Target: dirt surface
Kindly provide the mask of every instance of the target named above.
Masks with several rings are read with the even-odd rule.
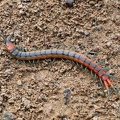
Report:
[[[63,60],[57,60],[53,61],[49,60],[43,60],[36,64],[32,63],[16,62],[16,59],[10,59],[10,55],[7,54],[3,40],[0,37],[0,120],[10,120],[14,119],[17,120],[120,120],[120,99],[110,88],[111,94],[109,99],[107,98],[106,91],[100,86],[99,79],[93,81],[93,78],[88,70],[78,68],[77,65],[69,61]],[[88,52],[92,53],[87,55],[90,57],[95,53],[93,60],[98,63],[102,62],[101,66],[104,67],[111,68],[106,72],[117,77],[111,80],[114,86],[119,90],[120,88],[120,0],[76,0],[72,8],[67,7],[64,0],[20,0],[4,0],[0,0],[0,29],[4,29],[7,37],[11,34],[15,26],[18,25],[15,35],[12,41],[17,46],[26,47],[29,51],[34,50],[40,45],[42,50],[44,47],[51,48],[49,47],[65,46],[66,50],[68,46],[72,46],[71,50],[75,48],[78,53],[84,54]]]

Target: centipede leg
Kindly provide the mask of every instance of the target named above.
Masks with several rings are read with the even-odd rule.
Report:
[[[94,79],[95,81],[97,77],[95,73],[94,75]]]
[[[20,63],[19,62],[18,58],[16,61],[16,64]]]
[[[35,64],[35,61],[33,60],[32,59],[32,63]]]
[[[91,69],[90,71],[91,75],[93,75],[93,71]]]
[[[110,91],[108,87],[107,88],[108,99],[110,96]]]
[[[115,94],[118,94],[118,90],[116,89],[115,88],[112,84],[111,86]]]
[[[104,67],[104,68],[101,69],[103,70],[107,70],[107,71],[111,69],[109,68]]]
[[[57,45],[56,48],[57,49],[61,46],[59,45]]]
[[[104,85],[100,77],[99,81],[100,79],[100,83],[102,87],[103,89],[104,87]]]
[[[29,60],[28,61],[31,65],[31,61]]]
[[[107,81],[103,81],[106,89],[107,90],[108,98],[110,97],[110,90],[109,90]]]
[[[70,50],[72,46],[68,46],[67,49],[68,50]]]
[[[35,62],[38,63],[39,63],[39,59]]]
[[[81,69],[83,69],[83,65],[81,64],[80,68],[81,66]]]
[[[84,72],[86,72],[87,68],[88,67],[85,67]]]
[[[106,75],[110,78],[117,78],[115,76],[108,74]]]

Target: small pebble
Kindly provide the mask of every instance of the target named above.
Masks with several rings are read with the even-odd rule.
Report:
[[[18,80],[17,83],[17,85],[21,86],[22,84],[21,80]]]
[[[108,42],[106,43],[107,47],[110,47],[112,44],[112,42]]]
[[[26,13],[22,10],[19,11],[20,15],[24,15],[22,14]]]
[[[84,33],[87,37],[90,33],[88,31],[84,31]]]
[[[26,108],[30,108],[30,101],[28,99],[24,98],[22,98],[22,101],[24,105]]]
[[[73,7],[74,0],[66,0],[66,5],[69,7]]]
[[[21,3],[19,6],[18,4],[18,9],[22,9],[23,5]]]
[[[3,114],[2,119],[3,120],[13,120],[13,116],[12,113],[11,113],[8,111],[7,111]]]
[[[13,104],[14,102],[14,100],[12,98],[8,100],[8,103]]]
[[[7,69],[6,68],[5,73],[11,73],[12,70],[11,69]]]

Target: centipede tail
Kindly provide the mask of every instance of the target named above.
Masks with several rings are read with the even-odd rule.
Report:
[[[6,45],[6,48],[9,53],[15,58],[18,60],[26,61],[30,61],[45,59],[49,59],[53,58],[51,59],[57,58],[70,60],[75,62],[81,65],[81,66],[85,66],[85,71],[86,69],[86,68],[90,70],[91,70],[91,74],[95,73],[94,79],[96,79],[97,75],[100,80],[100,83],[105,86],[108,92],[108,96],[110,95],[109,88],[110,85],[116,94],[118,93],[116,89],[115,89],[110,81],[109,77],[106,74],[102,69],[101,67],[100,67],[94,62],[85,56],[81,54],[75,53],[77,52],[72,52],[68,50],[56,49],[52,49],[33,51],[30,52],[20,51],[15,47],[13,43],[10,42],[11,37],[12,39],[13,33],[10,38],[8,40],[3,36],[2,36],[5,41]]]

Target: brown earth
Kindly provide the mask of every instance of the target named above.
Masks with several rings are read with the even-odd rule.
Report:
[[[84,69],[79,69],[76,64],[69,61],[63,60],[57,60],[53,61],[47,60],[39,61],[41,62],[35,64],[31,63],[24,64],[23,62],[16,63],[16,59],[10,59],[10,55],[7,54],[3,40],[0,37],[0,120],[13,120],[11,119],[19,120],[120,120],[120,98],[110,88],[111,94],[109,100],[104,89],[99,85],[99,79],[94,80],[89,71],[84,71]],[[12,41],[17,46],[27,47],[29,51],[37,48],[38,46],[50,48],[50,47],[63,46],[67,47],[68,46],[72,46],[71,50],[75,48],[78,52],[83,54],[90,52],[95,53],[93,60],[98,63],[102,61],[102,67],[111,68],[106,72],[113,75],[117,77],[111,80],[114,86],[119,90],[120,88],[120,0],[76,0],[72,8],[66,7],[64,0],[21,0],[22,2],[19,0],[0,0],[0,29],[4,29],[7,37],[11,34],[15,26],[18,25],[15,35]],[[65,97],[65,90],[67,90],[71,93]],[[68,96],[69,100],[67,104],[64,103]],[[88,54],[90,58],[92,54]]]

